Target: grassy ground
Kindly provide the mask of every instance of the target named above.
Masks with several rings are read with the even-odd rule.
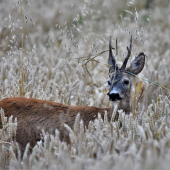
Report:
[[[148,0],[144,1],[110,0],[106,1],[100,0],[89,1],[78,0],[66,1],[54,0],[18,1],[0,0],[0,98],[19,96],[31,97],[74,105],[91,105],[101,107],[109,107],[110,103],[106,94],[107,90],[108,70],[107,64],[108,56],[108,51],[95,58],[97,61],[90,61],[87,65],[83,65],[86,61],[101,52],[108,49],[109,37],[113,35],[113,46],[117,37],[119,50],[117,60],[122,61],[125,57],[126,51],[126,47],[129,43],[130,34],[133,36],[133,48],[131,61],[139,52],[143,51],[147,55],[147,59],[145,67],[140,76],[144,77],[165,87],[170,89],[170,69],[169,65],[170,61],[170,30],[170,16],[169,18],[170,5],[168,0]],[[147,82],[143,81],[143,85],[145,88],[142,98],[137,106],[137,117],[126,116],[121,112],[122,116],[119,121],[124,121],[124,128],[118,129],[116,123],[108,123],[105,119],[105,123],[98,126],[98,130],[94,131],[95,127],[99,122],[95,123],[91,126],[93,130],[84,132],[78,131],[84,135],[83,139],[79,136],[71,147],[59,142],[56,134],[56,142],[51,139],[51,143],[46,146],[37,146],[34,153],[27,159],[26,155],[22,162],[12,154],[12,148],[10,148],[11,157],[6,157],[4,149],[7,146],[1,142],[0,148],[2,168],[9,160],[11,169],[25,168],[29,169],[33,168],[66,169],[109,169],[113,168],[118,169],[167,169],[169,164],[168,160],[169,154],[168,146],[170,141],[169,136],[169,99],[170,91],[163,89],[160,93],[158,86],[152,85]],[[99,139],[87,138],[93,134],[97,134],[101,132]],[[78,126],[82,126],[81,122],[77,122]],[[47,139],[51,137],[44,134]],[[87,149],[87,145],[92,148]]]

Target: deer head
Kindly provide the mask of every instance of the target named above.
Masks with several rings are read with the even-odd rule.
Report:
[[[125,98],[127,102],[128,101],[130,100],[130,95],[131,87],[133,82],[133,78],[134,76],[126,72],[127,71],[131,73],[136,75],[140,73],[143,69],[145,62],[145,54],[142,52],[134,59],[129,68],[126,68],[127,63],[129,58],[131,54],[132,46],[132,35],[130,39],[130,44],[128,48],[127,46],[127,55],[121,67],[119,68],[116,62],[116,60],[112,51],[111,37],[110,36],[109,51],[109,57],[108,61],[109,67],[109,76],[110,78],[108,82],[109,93],[108,91],[109,100],[114,102],[115,101],[125,101]],[[126,107],[130,107],[128,106],[124,105]],[[123,109],[125,108],[120,108]]]

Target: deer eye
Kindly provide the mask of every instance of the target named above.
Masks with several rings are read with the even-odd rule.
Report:
[[[124,84],[127,85],[129,85],[129,80],[124,80]]]
[[[108,81],[108,85],[111,85],[111,83],[112,82]]]

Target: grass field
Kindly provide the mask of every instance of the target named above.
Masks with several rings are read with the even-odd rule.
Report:
[[[57,129],[55,137],[43,132],[44,145],[41,141],[35,146],[31,155],[26,154],[29,143],[23,158],[21,158],[19,149],[15,147],[12,141],[16,136],[10,132],[13,127],[16,128],[16,122],[12,123],[12,119],[6,120],[4,117],[4,127],[0,131],[0,169],[86,169],[90,170],[95,169],[166,169],[168,170],[170,166],[170,103],[169,99],[170,91],[170,47],[170,4],[169,0],[147,0],[143,1],[127,0],[94,0],[91,2],[87,0],[72,0],[68,1],[54,0],[22,0],[0,0],[0,99],[10,97],[21,96],[30,97],[58,102],[71,105],[106,107],[112,106],[107,95],[108,68],[107,64],[108,60],[108,52],[100,53],[107,50],[109,46],[109,37],[112,36],[113,47],[118,38],[118,52],[117,61],[123,61],[126,55],[127,50],[126,48],[129,44],[130,35],[133,35],[133,48],[130,62],[134,59],[136,55],[142,51],[146,54],[147,58],[145,67],[140,76],[158,84],[166,88],[161,88],[157,85],[154,85],[140,78],[136,78],[136,86],[133,90],[139,91],[138,98],[143,87],[144,91],[141,99],[136,106],[136,111],[127,116],[122,110],[118,122],[108,122],[106,118],[104,121],[99,116],[94,123],[90,123],[88,128],[84,131],[83,127],[83,123],[78,116],[75,125],[78,129],[70,129],[66,127],[70,132],[70,137],[73,142],[69,146],[65,143],[59,141]],[[142,80],[142,87],[138,86]],[[118,127],[122,121],[122,128]],[[95,60],[89,60],[95,56]],[[3,118],[3,110],[1,114]]]

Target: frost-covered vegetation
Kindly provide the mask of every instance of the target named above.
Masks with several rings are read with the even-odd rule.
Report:
[[[39,0],[33,1],[25,0],[21,1],[17,0],[0,0],[0,99],[17,96],[22,96],[54,101],[67,104],[76,105],[82,105],[102,107],[111,107],[107,95],[108,66],[107,68],[108,52],[102,52],[108,50],[109,37],[112,36],[113,46],[117,37],[118,40],[118,53],[117,60],[122,62],[125,57],[127,52],[126,47],[129,43],[130,34],[133,36],[133,46],[131,62],[137,53],[143,51],[147,56],[146,65],[140,76],[148,79],[170,89],[170,69],[169,65],[170,61],[170,30],[170,19],[169,15],[170,7],[169,0],[148,0],[144,1],[124,0],[96,0],[91,1],[85,0],[72,0],[68,1],[52,0]],[[116,111],[116,106],[110,123],[106,118],[102,120],[99,114],[97,119],[84,129],[84,125],[78,114],[74,125],[74,129],[70,129],[66,124],[65,127],[70,133],[71,144],[69,145],[59,140],[59,132],[57,129],[54,137],[42,131],[42,138],[44,142],[40,141],[32,150],[32,154],[28,155],[29,143],[27,146],[24,154],[22,158],[18,145],[15,140],[17,124],[17,120],[10,119],[5,118],[3,111],[1,109],[1,118],[3,127],[0,131],[0,169],[103,169],[169,169],[170,165],[169,158],[170,160],[170,102],[168,97],[169,91],[165,89],[161,89],[137,77],[134,90],[134,110],[130,115],[126,115],[122,110],[119,111],[120,115],[118,122],[113,122]],[[143,90],[142,97],[139,96]],[[96,56],[93,60],[89,59]]]

